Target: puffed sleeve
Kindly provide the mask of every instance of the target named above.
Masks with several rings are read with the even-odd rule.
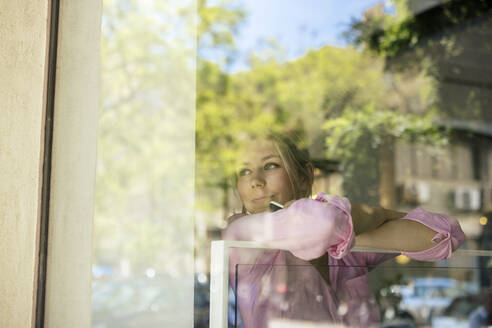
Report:
[[[223,238],[227,240],[255,241],[276,249],[287,250],[297,257],[305,260],[309,260],[319,257],[327,252],[333,257],[338,259],[347,254],[354,243],[354,233],[350,211],[350,203],[347,199],[334,196],[329,197],[321,193],[316,199],[303,198],[294,202],[288,208],[271,213],[262,213],[240,217],[232,222],[223,233]]]
[[[420,223],[437,232],[432,241],[436,243],[436,245],[426,250],[418,252],[403,252],[401,253],[413,259],[424,261],[437,261],[449,258],[453,252],[465,241],[465,235],[456,219],[442,214],[428,212],[420,208],[416,208],[410,212],[404,217],[402,219],[412,220]]]

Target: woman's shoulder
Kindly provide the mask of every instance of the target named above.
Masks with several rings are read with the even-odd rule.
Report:
[[[228,217],[227,221],[227,225],[229,225],[236,220],[240,218],[245,216],[247,214],[241,213],[235,213]]]

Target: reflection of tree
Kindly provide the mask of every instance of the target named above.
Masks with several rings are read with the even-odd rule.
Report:
[[[164,1],[105,1],[102,34],[102,92],[99,128],[97,177],[96,185],[95,262],[114,264],[121,259],[129,259],[132,267],[140,270],[146,267],[152,266],[178,272],[191,264],[191,260],[181,258],[191,244],[192,223],[190,209],[192,205],[193,133],[193,97],[189,95],[195,83],[192,62],[194,57],[193,36],[186,28],[191,27],[194,13],[188,7],[178,8],[176,4]],[[174,10],[182,10],[183,14],[177,15]]]
[[[304,131],[311,144],[322,143],[321,147],[313,147],[313,157],[320,158],[327,156],[341,160],[347,195],[361,202],[378,202],[379,196],[392,194],[388,181],[394,182],[394,177],[388,175],[386,160],[393,159],[386,152],[391,150],[392,145],[385,146],[388,142],[403,135],[430,141],[429,133],[418,135],[423,132],[437,132],[431,127],[432,107],[435,99],[433,81],[418,71],[389,74],[384,70],[384,62],[377,57],[350,48],[341,49],[327,47],[313,52],[298,60],[282,64],[270,60],[256,61],[251,71],[232,75],[224,73],[211,63],[202,63],[206,69],[199,71],[198,89],[197,138],[197,158],[204,171],[197,171],[198,178],[213,181],[208,173],[214,170],[218,173],[216,177],[224,177],[230,172],[219,164],[234,157],[233,149],[227,143],[233,144],[235,137],[245,132],[253,133],[266,127],[277,132]],[[209,87],[210,81],[215,81],[215,92],[213,97]],[[328,154],[321,150],[327,146]],[[216,161],[222,156],[223,161]]]
[[[467,1],[457,0],[431,5],[416,14],[413,14],[423,2],[409,1],[392,1],[396,8],[396,15],[384,13],[383,5],[377,5],[366,12],[361,20],[354,20],[346,34],[349,40],[365,53],[373,54],[384,60],[386,75],[393,80],[398,80],[398,76],[421,76],[427,78],[428,84],[420,84],[420,92],[416,88],[413,95],[404,91],[412,82],[399,79],[394,85],[393,94],[399,98],[400,102],[399,106],[384,106],[380,101],[377,105],[378,110],[386,111],[393,107],[393,113],[410,117],[409,113],[426,113],[415,131],[422,131],[422,127],[432,128],[431,121],[438,121],[443,118],[465,120],[492,120],[492,115],[486,110],[490,104],[490,87],[491,83],[489,71],[492,67],[491,63],[488,59],[491,53],[491,6],[489,1]],[[389,205],[395,202],[390,195],[395,186],[391,186],[393,168],[389,160],[392,156],[393,143],[390,138],[398,137],[400,133],[394,133],[390,119],[388,122],[380,122],[381,133],[372,132],[367,135],[368,139],[377,141],[379,153],[379,188],[382,205]],[[419,142],[434,142],[437,135],[435,131],[426,135],[430,137]],[[427,104],[419,102],[425,92],[429,95]],[[360,118],[354,125],[367,127]],[[374,120],[376,116],[372,115],[365,121]],[[354,141],[347,144],[353,146],[358,143]],[[343,134],[346,142],[349,134]],[[443,142],[444,138],[436,138]]]
[[[394,165],[395,159],[395,140],[407,140],[414,142],[440,144],[445,143],[446,139],[442,132],[432,122],[433,115],[420,116],[412,113],[402,113],[385,107],[384,101],[379,101],[377,105],[373,103],[356,110],[348,109],[341,117],[325,122],[325,128],[328,132],[327,142],[329,155],[342,159],[342,171],[345,175],[345,191],[351,194],[352,198],[362,202],[372,203],[379,199],[380,205],[390,208],[396,206],[395,171]]]
[[[244,15],[241,10],[226,5],[211,7],[203,0],[197,2],[110,0],[104,2],[102,46],[102,93],[99,129],[99,153],[97,173],[95,234],[95,263],[114,264],[121,259],[129,260],[133,268],[140,270],[150,266],[172,273],[181,272],[192,267],[191,259],[183,259],[182,254],[189,254],[192,240],[193,223],[191,209],[193,204],[194,126],[194,105],[196,41],[202,48],[221,48],[227,57],[233,49],[234,28]],[[199,90],[198,103],[203,103],[210,96],[219,105],[223,87],[221,78],[226,76],[211,65],[198,61]],[[197,120],[197,158],[203,158],[202,154],[212,154],[221,144],[216,139],[200,132],[203,120]],[[212,120],[220,122],[225,115],[213,111],[217,108],[204,108]],[[206,170],[208,177],[221,176],[210,165]],[[201,14],[196,35],[196,9]],[[220,136],[224,129],[214,131]],[[206,164],[218,162],[212,158]],[[217,124],[212,122],[213,130]]]
[[[224,1],[213,7],[203,0],[198,1],[199,20],[197,74],[192,71],[193,44],[188,37],[194,8],[185,6],[178,9],[173,1],[138,2],[121,0],[104,2],[102,56],[102,90],[96,206],[96,261],[104,261],[104,250],[110,250],[143,265],[160,262],[163,269],[188,264],[180,262],[179,253],[191,242],[181,237],[193,228],[182,209],[192,202],[190,194],[193,187],[186,170],[194,160],[187,155],[194,146],[188,137],[193,131],[193,114],[189,102],[196,76],[196,169],[197,206],[199,210],[213,210],[227,205],[230,186],[227,178],[232,173],[238,137],[258,134],[265,129],[282,133],[293,131],[304,133],[315,158],[334,158],[340,161],[347,195],[358,202],[379,202],[389,206],[394,205],[393,142],[399,138],[422,142],[444,142],[431,122],[440,114],[438,81],[426,48],[420,52],[421,38],[414,26],[420,18],[411,16],[404,2],[398,2],[398,16],[380,15],[375,11],[363,21],[355,23],[351,32],[356,47],[338,48],[326,47],[309,53],[295,61],[279,63],[275,54],[251,55],[251,71],[231,75],[222,69],[233,59],[235,33],[246,15],[242,10]],[[414,52],[405,69],[397,64],[396,58],[405,58],[401,50],[413,48]],[[212,53],[223,60],[219,63],[205,59]],[[470,96],[469,101],[479,108],[482,100]],[[110,242],[104,236],[113,236]]]
[[[407,1],[393,1],[397,8],[397,16],[382,13],[382,7],[376,7],[366,13],[364,19],[353,21],[351,27],[347,33],[348,38],[355,44],[386,59],[386,68],[390,71],[399,71],[417,68],[436,78],[439,116],[448,118],[492,121],[492,116],[487,109],[491,104],[490,95],[490,71],[492,67],[490,61],[492,43],[491,24],[492,5],[490,1],[476,1],[454,0],[432,5],[425,10],[413,15],[410,9],[418,5],[418,1],[405,0]]]
[[[447,1],[441,4],[430,5],[428,9],[414,16],[411,12],[414,0],[395,0],[391,2],[396,6],[396,15],[383,14],[382,4],[367,11],[363,20],[354,20],[349,31],[345,35],[356,45],[361,45],[385,57],[395,57],[405,51],[415,49],[422,46],[422,42],[440,45],[441,51],[450,45],[441,42],[442,40],[429,38],[429,37],[448,30],[485,15],[492,9],[490,2],[482,0],[477,1],[457,0]],[[419,60],[428,53],[414,53]]]
[[[345,190],[348,196],[362,202],[377,202],[379,198],[386,207],[394,205],[394,182],[392,149],[395,138],[403,137],[428,142],[434,142],[438,133],[431,123],[435,110],[436,98],[435,81],[425,69],[409,69],[402,71],[389,71],[385,69],[385,57],[351,48],[341,49],[326,47],[319,50],[310,52],[303,58],[282,64],[277,62],[274,54],[268,57],[252,55],[252,71],[229,75],[216,65],[206,61],[200,61],[198,77],[197,114],[197,178],[227,189],[226,178],[231,172],[231,166],[225,165],[234,158],[235,138],[245,132],[253,133],[266,127],[276,132],[300,131],[305,133],[314,151],[314,157],[321,158],[328,156],[340,160],[345,178]],[[405,13],[405,6],[401,5],[399,11]]]

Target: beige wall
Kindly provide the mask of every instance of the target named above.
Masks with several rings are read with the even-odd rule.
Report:
[[[0,327],[30,327],[32,318],[35,269],[36,232],[38,219],[40,180],[40,163],[43,121],[43,96],[45,69],[48,1],[36,1],[24,0],[12,1],[2,0],[0,4],[0,160],[0,257],[2,264],[0,270]]]
[[[99,84],[99,38],[101,7],[100,1],[62,1],[60,7],[60,24],[55,105],[52,180],[49,237],[45,327],[90,327],[91,244],[97,115]],[[0,118],[0,256],[2,263],[0,270],[0,328],[32,327],[35,293],[37,231],[39,217],[42,161],[43,125],[48,17],[48,0],[37,1],[23,0],[13,1],[1,0],[0,7]]]

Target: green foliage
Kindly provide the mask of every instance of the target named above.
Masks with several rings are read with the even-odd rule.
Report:
[[[437,47],[447,47],[441,42],[433,42],[432,36],[473,19],[489,13],[492,7],[489,1],[483,0],[472,1],[462,0],[455,0],[447,1],[436,6],[432,6],[425,11],[415,16],[410,13],[408,0],[393,0],[396,10],[396,16],[383,13],[381,4],[378,11],[376,7],[365,15],[364,19],[353,21],[350,29],[346,32],[346,36],[352,43],[383,56],[391,58],[400,55],[405,51],[411,50],[430,44]],[[440,49],[449,51],[452,49]]]
[[[183,249],[191,248],[191,240],[184,238],[193,228],[191,208],[193,199],[189,191],[193,189],[194,105],[190,91],[194,86],[194,68],[191,64],[194,57],[193,35],[184,28],[193,24],[193,18],[188,9],[166,1],[129,1],[104,1],[104,8],[101,50],[101,73],[102,85],[98,143],[98,155],[95,203],[95,262],[116,265],[121,258],[129,260],[135,270],[143,270],[147,265],[163,271],[173,267],[178,271],[187,265],[179,255]]]
[[[206,0],[198,0],[197,4],[199,21],[198,28],[198,45],[200,49],[207,47],[215,48],[218,47],[222,47],[228,50],[234,50],[234,37],[238,30],[239,25],[244,19],[246,14],[238,5],[234,6],[229,2],[225,1],[213,6],[209,5]]]
[[[199,66],[198,75],[196,142],[198,168],[197,173],[197,185],[220,185],[233,171],[233,164],[238,138],[267,132],[288,133],[294,131],[306,134],[311,141],[317,138],[323,133],[321,126],[325,118],[339,115],[347,105],[358,107],[383,95],[382,82],[382,65],[376,58],[362,55],[354,49],[342,49],[327,47],[317,51],[312,51],[303,58],[283,65],[269,59],[256,61],[253,71],[229,75],[224,72],[216,65],[209,62],[201,61]]]
[[[356,150],[352,148],[360,138],[370,136],[371,148],[377,149],[381,143],[381,138],[385,136],[390,136],[402,140],[419,143],[435,143],[446,142],[442,139],[442,132],[433,122],[434,115],[428,114],[424,116],[415,114],[406,114],[393,111],[382,108],[376,109],[375,103],[370,103],[364,107],[356,110],[348,107],[341,116],[326,121],[323,127],[327,132],[328,135],[326,140],[328,154],[335,157],[347,157]]]
[[[396,7],[396,16],[384,13],[382,5],[366,12],[363,19],[353,21],[350,28],[346,33],[347,39],[361,49],[385,59],[385,69],[389,72],[421,71],[436,79],[436,83],[443,83],[437,89],[435,103],[440,116],[449,119],[484,120],[490,121],[492,117],[487,109],[490,104],[489,90],[482,85],[482,80],[474,71],[475,67],[468,64],[472,61],[481,68],[488,67],[488,60],[478,58],[477,53],[490,54],[491,44],[489,35],[490,25],[490,14],[492,10],[492,2],[484,0],[471,1],[463,0],[452,0],[439,3],[413,15],[408,8],[416,3],[406,0],[393,0]]]
[[[233,171],[236,146],[239,137],[267,130],[280,133],[299,132],[307,137],[310,144],[321,142],[326,151],[311,153],[314,158],[328,158],[340,161],[347,194],[359,201],[377,202],[377,186],[379,182],[378,159],[379,140],[386,135],[418,142],[432,143],[441,134],[432,128],[433,106],[435,98],[434,80],[421,72],[389,73],[384,70],[384,59],[350,48],[343,49],[326,47],[319,50],[310,52],[303,58],[282,64],[268,58],[261,60],[257,58],[251,71],[230,75],[220,70],[219,66],[203,61],[198,72],[197,117],[197,186],[223,186]]]
[[[195,76],[198,81],[197,98],[197,158],[205,163],[197,166],[198,177],[207,176],[196,181],[221,181],[214,178],[223,176],[221,163],[231,157],[227,131],[231,123],[231,113],[227,109],[228,77],[216,65],[200,60],[195,68],[196,41],[200,48],[222,48],[226,57],[234,47],[233,39],[234,31],[245,15],[240,9],[225,5],[212,7],[200,0],[196,9],[192,2],[118,0],[105,0],[104,5],[101,51],[102,86],[98,146],[98,159],[95,204],[95,261],[114,265],[121,259],[128,259],[134,269],[140,270],[150,265],[161,271],[177,271],[190,265],[180,255],[193,244],[189,232],[194,230],[191,209],[194,199],[193,167],[195,121],[194,100]],[[198,32],[194,30],[197,9],[200,14]]]
[[[445,145],[448,139],[446,133],[435,125],[433,121],[434,116],[430,113],[424,116],[410,113],[406,114],[376,107],[375,103],[371,103],[360,109],[347,108],[341,116],[326,121],[323,127],[327,133],[326,141],[327,149],[327,157],[339,158],[341,170],[344,174],[345,190],[354,199],[361,202],[376,203],[378,198],[377,189],[381,172],[378,171],[379,158],[383,139],[389,137],[396,140],[439,146]]]
[[[372,193],[379,181],[376,152],[383,137],[388,136],[420,142],[442,142],[439,132],[432,125],[432,109],[435,99],[435,84],[421,72],[387,74],[382,57],[352,48],[324,47],[294,61],[281,63],[273,41],[269,54],[252,54],[252,71],[232,74],[223,71],[222,65],[198,58],[196,70],[196,123],[193,128],[193,104],[189,103],[194,85],[194,68],[189,59],[194,56],[193,42],[185,37],[193,25],[193,9],[188,7],[175,8],[176,4],[165,1],[149,2],[107,0],[104,4],[102,51],[102,88],[96,197],[96,254],[111,252],[142,266],[146,263],[162,263],[162,270],[185,265],[177,255],[192,242],[182,237],[193,228],[188,213],[179,210],[193,202],[192,194],[195,187],[198,193],[217,189],[228,190],[228,178],[233,174],[238,145],[245,138],[269,132],[288,133],[293,131],[304,134],[309,144],[321,142],[321,151],[312,154],[316,159],[329,158],[339,160],[344,174],[347,193],[361,200],[375,201],[379,195]],[[246,14],[241,8],[224,3],[212,7],[202,0],[197,3],[200,16],[197,39],[199,56],[208,49],[220,49],[226,61],[233,55],[235,34]],[[193,159],[188,156],[194,149],[196,158],[195,186],[189,178]],[[199,208],[212,211],[217,208],[198,200]],[[223,206],[218,196],[207,197]],[[195,128],[195,145],[189,137]],[[111,242],[105,242],[103,236],[112,236]],[[95,261],[102,261],[105,257],[97,255]]]

